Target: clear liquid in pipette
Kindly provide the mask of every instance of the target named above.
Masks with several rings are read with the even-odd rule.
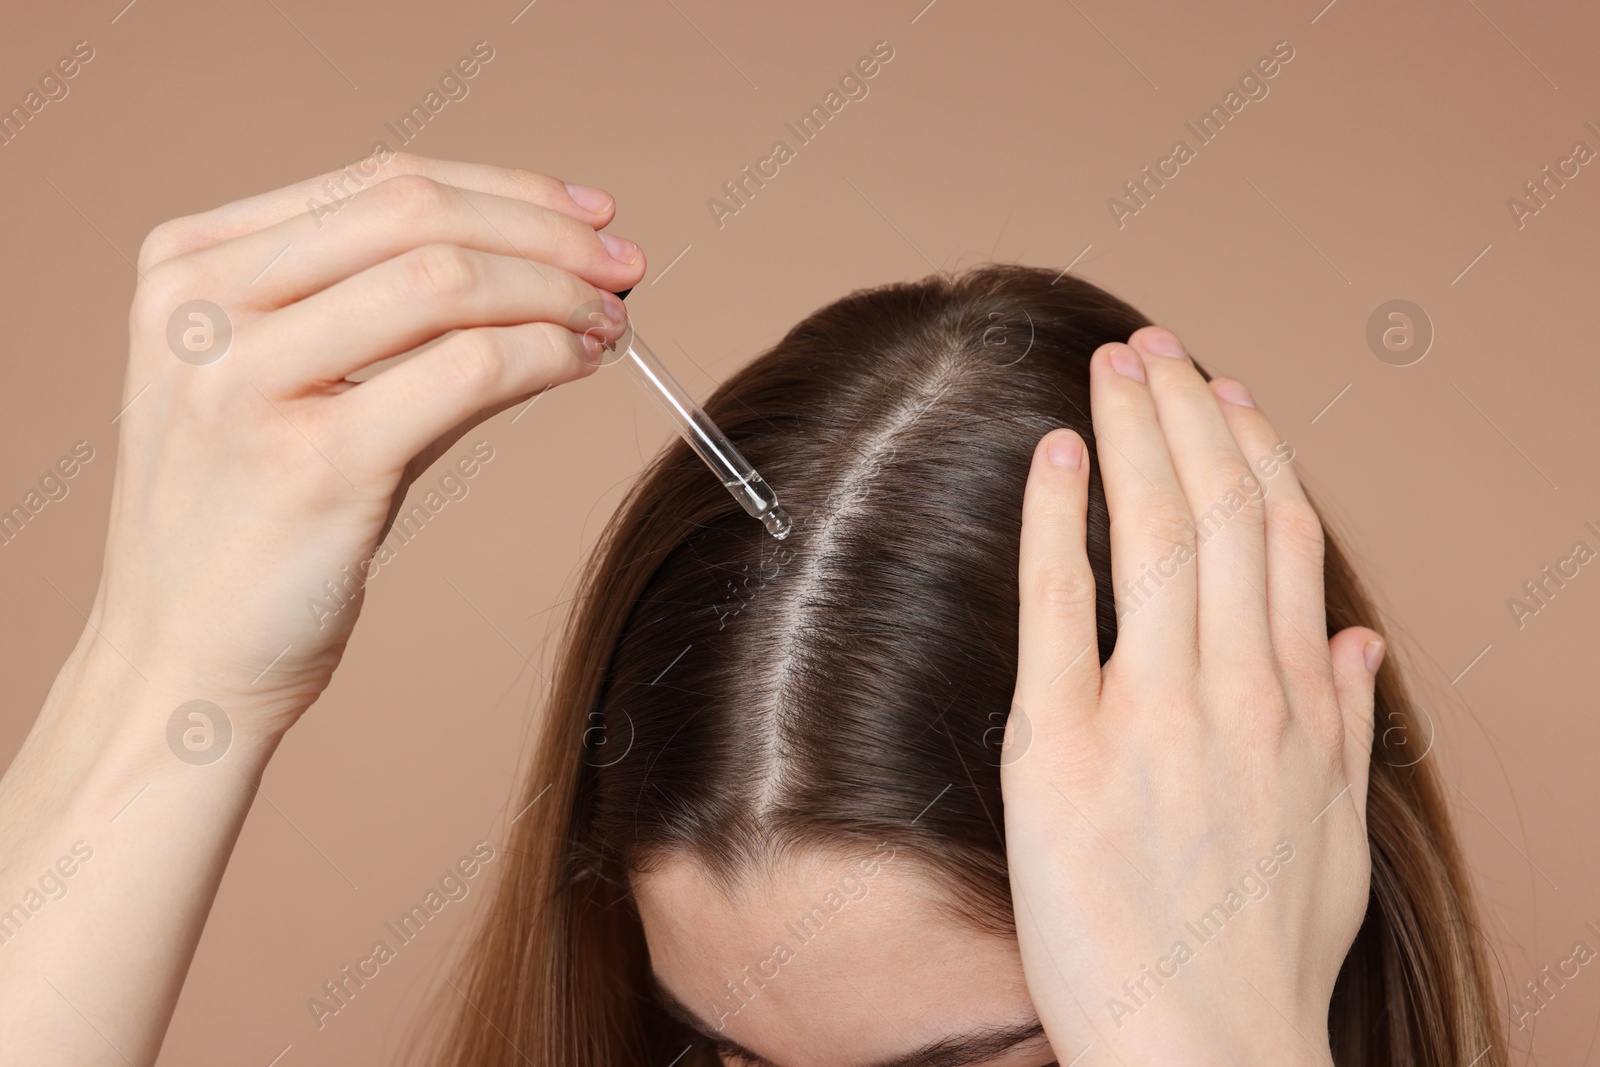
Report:
[[[775,496],[762,478],[757,474],[750,478],[724,480],[723,485],[737,498],[756,502],[756,508],[746,506],[746,510],[761,521],[769,534],[780,540],[786,538],[793,529],[792,520],[784,508],[776,502]],[[763,500],[772,502],[763,510],[759,510]]]

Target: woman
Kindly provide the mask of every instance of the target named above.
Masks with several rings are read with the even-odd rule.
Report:
[[[521,809],[498,899],[455,987],[456,1021],[435,1059],[452,1064],[813,1064],[1300,1063],[1456,1065],[1505,1061],[1472,906],[1432,773],[1404,752],[1405,696],[1353,573],[1315,517],[1282,442],[1239,382],[1207,379],[1172,335],[1083,281],[999,267],[857,294],[817,312],[715,394],[707,409],[778,490],[796,525],[786,541],[771,540],[681,446],[656,461],[607,533],[568,638]],[[485,415],[586,372],[596,343],[617,335],[615,292],[643,277],[638,249],[605,233],[610,197],[524,173],[395,157],[332,220],[303,218],[309,183],[159,228],[143,249],[130,364],[127,410],[103,584],[87,631],[0,790],[7,870],[28,871],[145,787],[80,893],[78,923],[27,930],[0,981],[0,1021],[31,1063],[153,1060],[230,848],[272,748],[326,684],[357,612],[304,617],[305,593],[373,551],[412,477]],[[196,768],[165,748],[172,710],[200,698],[227,709],[230,759]],[[209,299],[232,327],[225,359],[173,359],[164,332],[174,310]],[[349,374],[453,330],[440,344],[360,385]],[[304,253],[262,273],[286,244]]]

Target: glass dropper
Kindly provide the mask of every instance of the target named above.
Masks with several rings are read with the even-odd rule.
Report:
[[[662,364],[635,331],[630,318],[620,338],[603,344],[601,366],[622,361],[636,382],[649,394],[687,443],[719,479],[748,514],[760,520],[769,534],[783,540],[792,530],[792,522],[768,484]],[[624,298],[631,289],[616,294]]]

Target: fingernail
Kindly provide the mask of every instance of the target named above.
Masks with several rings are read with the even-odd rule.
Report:
[[[1052,463],[1063,468],[1076,470],[1081,467],[1084,452],[1082,443],[1074,432],[1057,432],[1047,446],[1047,456]]]
[[[1144,333],[1141,339],[1143,346],[1152,353],[1159,355],[1177,358],[1182,358],[1186,354],[1181,343],[1173,333],[1163,328],[1155,328]]]
[[[638,246],[630,240],[602,232],[597,235],[612,258],[622,263],[632,263],[638,254]]]
[[[604,342],[592,331],[586,331],[580,335],[584,361],[592,365],[598,365],[604,354]]]
[[[612,323],[619,326],[625,323],[627,319],[627,314],[622,300],[613,293],[601,290],[601,300],[606,318]]]
[[[1217,382],[1215,388],[1216,394],[1227,401],[1236,405],[1255,408],[1256,404],[1248,390],[1241,382],[1231,379],[1224,379]]]
[[[1385,643],[1377,639],[1372,639],[1364,646],[1364,659],[1369,673],[1376,674],[1382,662],[1386,649]]]
[[[1146,380],[1142,362],[1133,350],[1124,345],[1120,345],[1113,349],[1109,358],[1114,369],[1124,376],[1142,383]]]
[[[576,204],[588,211],[595,213],[605,213],[612,205],[613,199],[609,194],[599,189],[569,182],[564,183],[569,195]]]

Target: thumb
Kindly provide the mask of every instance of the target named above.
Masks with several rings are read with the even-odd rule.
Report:
[[[1360,811],[1365,812],[1365,800],[1370,769],[1374,731],[1374,692],[1376,675],[1384,658],[1386,644],[1382,636],[1372,629],[1358,626],[1344,629],[1330,639],[1329,650],[1336,696],[1343,717],[1345,738],[1344,755],[1345,774]]]

